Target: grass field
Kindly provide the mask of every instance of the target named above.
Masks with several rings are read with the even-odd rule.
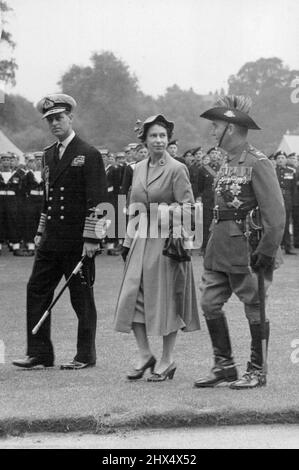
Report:
[[[299,355],[292,346],[296,341],[299,349],[299,315],[297,298],[299,293],[299,255],[286,257],[284,264],[276,273],[267,308],[271,323],[271,335],[269,349],[269,371],[267,387],[246,391],[235,391],[223,388],[202,390],[193,388],[193,380],[207,372],[212,364],[212,351],[205,323],[202,319],[202,331],[178,335],[176,350],[177,371],[173,381],[168,381],[158,384],[148,383],[143,379],[133,383],[126,381],[125,376],[133,364],[136,348],[133,335],[116,333],[112,328],[114,309],[122,274],[123,265],[121,257],[97,256],[97,275],[95,285],[95,294],[98,313],[97,346],[98,361],[96,367],[80,371],[59,371],[59,364],[74,357],[75,351],[77,322],[66,292],[55,309],[52,321],[52,336],[56,357],[56,365],[53,369],[26,371],[11,366],[12,360],[23,356],[26,348],[25,319],[26,284],[33,264],[33,258],[16,258],[7,253],[0,257],[0,338],[5,348],[4,364],[0,364],[0,430],[13,429],[15,423],[16,427],[33,430],[50,429],[54,426],[53,430],[83,429],[108,430],[121,425],[170,425],[208,423],[228,424],[233,415],[232,423],[243,422],[299,422],[299,361]],[[235,358],[242,374],[249,358],[250,341],[248,324],[241,303],[234,296],[226,307]],[[202,270],[202,258],[196,255],[192,259],[198,284]],[[161,338],[152,338],[153,351],[158,356],[161,349]],[[293,352],[295,361],[290,360]]]

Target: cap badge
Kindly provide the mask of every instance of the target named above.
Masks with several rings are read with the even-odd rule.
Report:
[[[46,98],[44,102],[43,107],[45,111],[51,108],[55,104],[54,101],[48,98]]]
[[[232,112],[234,111],[229,110],[225,112],[224,115],[228,117],[236,117],[236,115]]]

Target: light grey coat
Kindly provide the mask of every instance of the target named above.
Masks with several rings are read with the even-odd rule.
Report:
[[[166,240],[160,234],[155,238],[149,235],[146,217],[141,217],[139,222],[138,231],[134,238],[127,236],[124,245],[130,248],[125,265],[123,278],[117,303],[115,317],[115,330],[122,332],[130,332],[135,312],[136,301],[140,285],[141,279],[143,283],[145,322],[148,335],[167,335],[182,328],[185,331],[193,331],[200,328],[196,290],[191,262],[177,262],[161,254]],[[148,210],[150,203],[190,203],[194,202],[188,171],[185,165],[172,158],[166,151],[148,180],[148,159],[137,164],[134,171],[130,203],[143,203]],[[164,225],[165,211],[156,211],[156,217],[159,221],[159,226]],[[141,236],[143,230],[146,236]]]

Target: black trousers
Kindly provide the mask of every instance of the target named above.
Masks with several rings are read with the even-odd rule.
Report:
[[[291,249],[291,242],[290,227],[290,223],[292,211],[292,208],[291,203],[285,201],[286,220],[285,225],[284,233],[282,241],[282,244],[285,250],[287,250],[287,251]]]
[[[32,335],[32,330],[50,304],[53,299],[55,289],[64,275],[67,279],[81,258],[81,252],[66,252],[46,251],[41,248],[37,250],[32,273],[27,286],[27,356],[36,356],[49,360],[54,359],[54,352],[50,337],[50,315],[45,321],[36,335]],[[78,318],[77,353],[74,359],[86,363],[96,363],[96,358],[95,339],[97,314],[95,304],[92,283],[95,271],[94,258],[88,258],[84,261],[83,272],[86,283],[82,282],[82,279],[79,273],[74,276],[69,285],[71,303],[75,311]]]
[[[23,194],[19,194],[16,196],[17,206],[17,227],[19,239],[18,241],[25,241],[26,233],[26,210],[27,212],[26,198]]]
[[[294,246],[295,248],[299,248],[299,205],[294,205],[292,208],[293,229],[293,238]]]
[[[18,211],[17,200],[16,196],[12,195],[6,195],[8,196],[1,195],[0,198],[0,243],[2,243],[7,239],[12,243],[18,243],[20,240],[18,226]]]
[[[28,243],[33,242],[37,231],[40,217],[42,210],[43,201],[43,197],[37,195],[35,196],[28,196],[26,203],[26,217],[25,219],[26,223],[26,227],[24,241]]]

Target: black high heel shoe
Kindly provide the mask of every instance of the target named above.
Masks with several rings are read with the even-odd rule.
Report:
[[[146,380],[149,382],[159,382],[164,381],[167,379],[172,380],[174,376],[176,370],[176,366],[174,361],[173,363],[169,364],[171,365],[161,373],[160,374],[156,373],[154,373]]]
[[[156,362],[156,358],[154,356],[150,356],[152,357],[139,369],[134,369],[127,377],[128,380],[137,380],[143,377],[144,374],[146,370],[150,368],[152,375],[153,373]]]

